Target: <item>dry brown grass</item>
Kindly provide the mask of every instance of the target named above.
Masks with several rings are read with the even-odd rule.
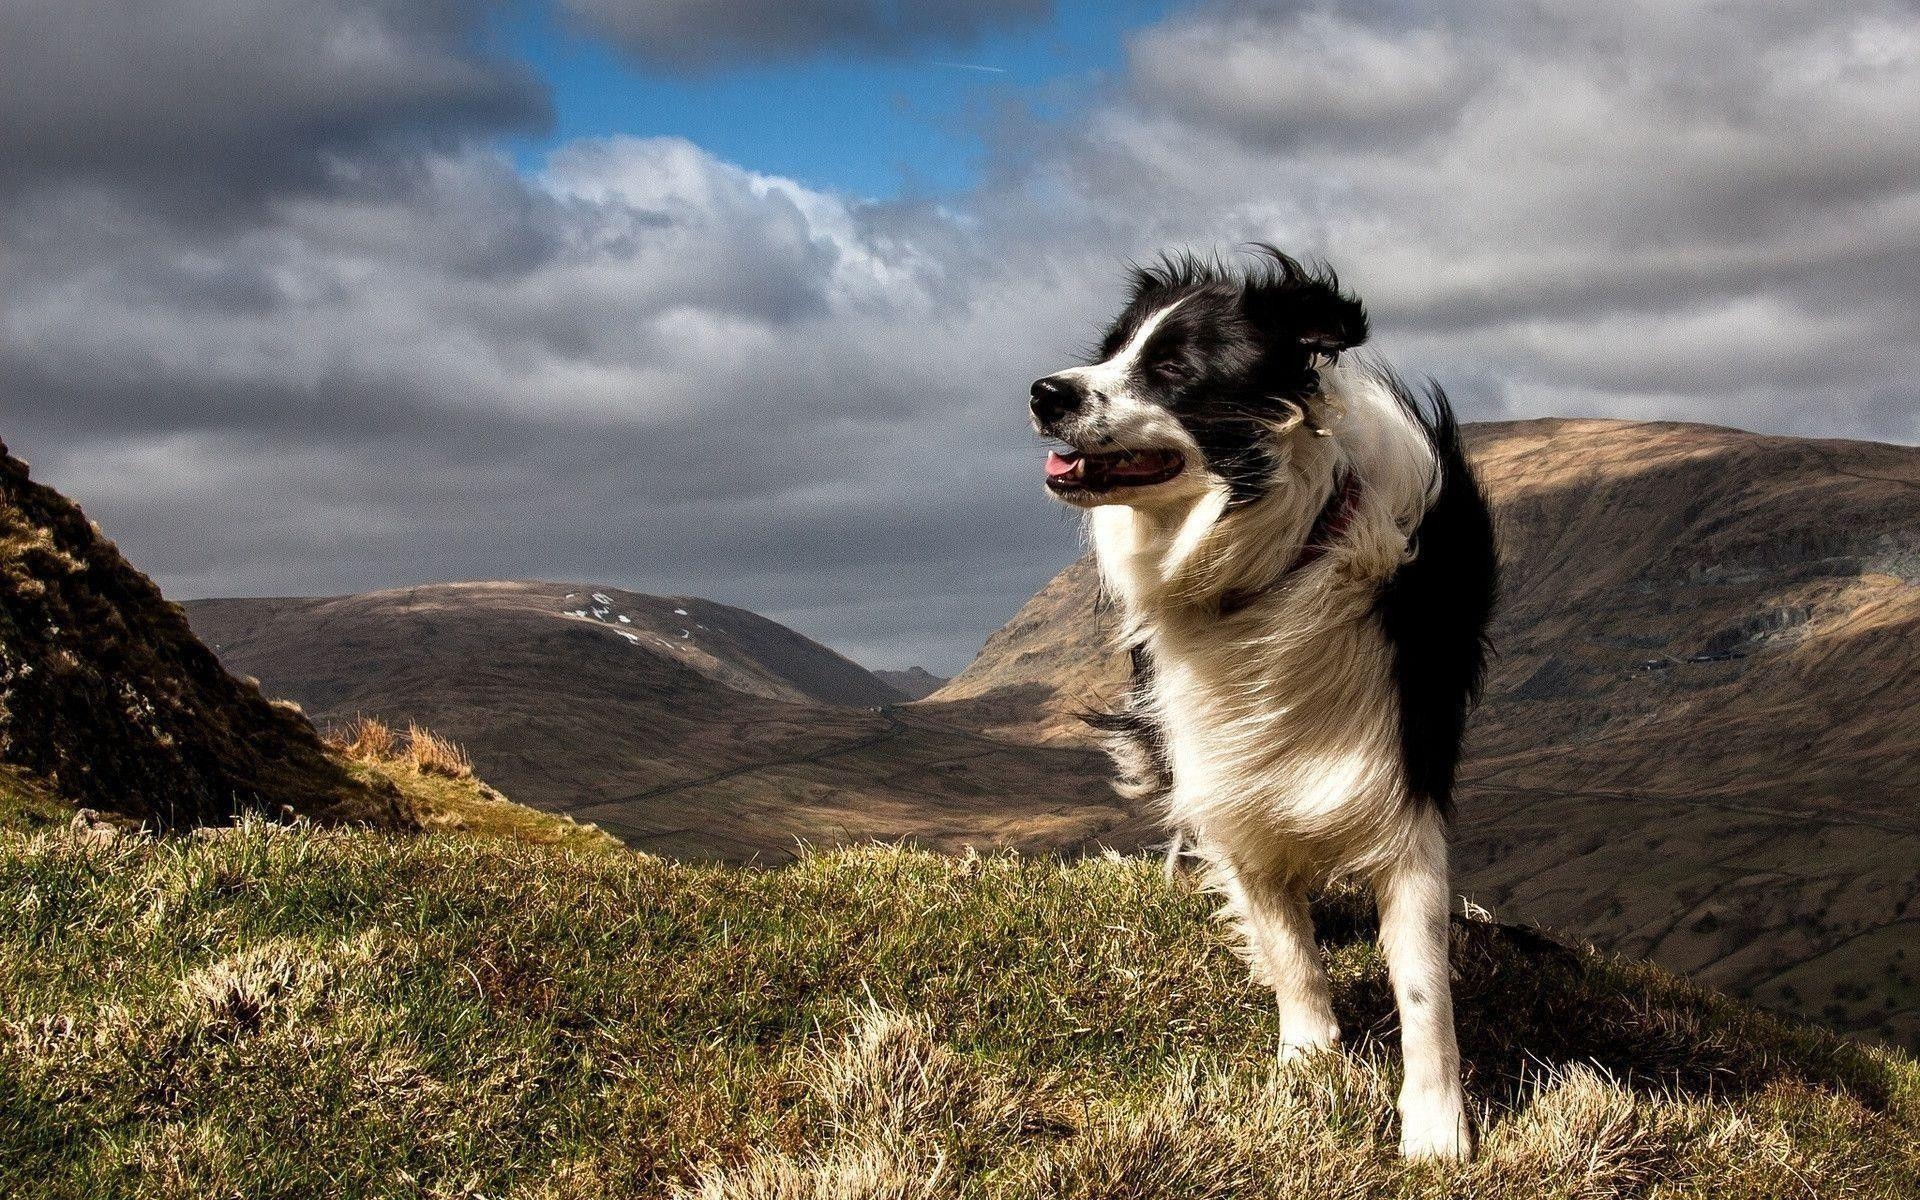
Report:
[[[461,745],[414,722],[409,723],[403,735],[378,718],[363,715],[357,717],[343,729],[330,732],[328,745],[348,759],[369,766],[407,765],[423,773],[451,779],[468,779],[475,775],[471,758]]]
[[[407,758],[422,772],[457,779],[469,778],[474,774],[471,760],[462,746],[415,723],[409,723],[406,739]]]
[[[403,734],[377,717],[363,716],[328,732],[327,747],[362,774],[392,784],[401,795],[415,828],[435,832],[460,832],[584,850],[621,850],[621,842],[595,825],[515,803],[480,779],[464,747],[412,721]]]
[[[303,947],[277,939],[214,961],[185,975],[179,986],[184,1011],[199,1035],[236,1039],[257,1031],[275,1017],[300,1017],[313,1006],[314,998],[332,978],[332,966]]]
[[[1467,1166],[1410,1165],[1397,1156],[1391,994],[1351,894],[1321,904],[1338,1010],[1354,1034],[1345,1050],[1276,1066],[1270,999],[1248,983],[1205,896],[1146,861],[958,858],[879,848],[807,857],[778,871],[714,868],[478,837],[407,836],[251,822],[212,838],[92,837],[64,829],[0,837],[0,1194],[75,1200],[241,1197],[499,1197],[503,1200],[1282,1200],[1781,1200],[1904,1200],[1920,1194],[1920,1067],[1893,1052],[1865,1050],[1698,993],[1681,982],[1482,921],[1455,924],[1463,1041],[1484,1154]],[[462,783],[401,772],[450,791]]]
[[[343,729],[330,730],[327,737],[328,745],[339,753],[353,761],[369,765],[390,762],[398,756],[399,739],[390,726],[376,717],[358,716]]]
[[[870,1007],[834,1051],[818,1055],[804,1075],[815,1117],[830,1134],[824,1149],[797,1155],[762,1148],[731,1169],[710,1170],[680,1194],[683,1200],[751,1200],[889,1198],[920,1200],[958,1195],[967,1177],[983,1163],[990,1152],[1031,1124],[1020,1096],[933,1040],[931,1022]]]

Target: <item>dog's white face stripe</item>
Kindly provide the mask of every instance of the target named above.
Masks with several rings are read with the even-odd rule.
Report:
[[[1090,396],[1086,411],[1079,417],[1083,429],[1097,436],[1099,445],[1135,449],[1159,449],[1176,451],[1195,464],[1201,459],[1200,449],[1179,419],[1161,405],[1140,396],[1133,384],[1133,373],[1148,341],[1169,315],[1185,301],[1184,297],[1158,310],[1142,322],[1122,348],[1103,362],[1059,372],[1056,378],[1078,382]],[[1190,491],[1197,477],[1183,473],[1184,487],[1158,486],[1153,493],[1164,496]],[[1145,488],[1131,496],[1136,501]]]
[[[1147,342],[1163,321],[1186,300],[1182,297],[1158,310],[1140,325],[1128,342],[1120,350],[1103,362],[1061,371],[1058,377],[1079,381],[1091,392],[1117,402],[1123,396],[1135,364]]]

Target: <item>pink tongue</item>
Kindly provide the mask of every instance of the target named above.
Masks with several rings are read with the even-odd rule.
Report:
[[[1046,464],[1046,476],[1053,477],[1069,474],[1074,471],[1079,462],[1079,455],[1064,456],[1057,452],[1050,452]]]

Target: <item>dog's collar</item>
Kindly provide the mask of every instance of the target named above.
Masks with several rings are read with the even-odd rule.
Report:
[[[1286,571],[1274,581],[1275,585],[1322,558],[1349,528],[1358,509],[1363,488],[1357,475],[1350,471],[1343,476],[1339,485],[1317,516],[1298,554]],[[1258,593],[1235,591],[1221,597],[1220,616],[1229,616],[1243,609],[1255,599]]]
[[[1290,575],[1310,565],[1322,557],[1350,526],[1359,505],[1361,486],[1357,475],[1349,471],[1344,476],[1339,486],[1318,515],[1298,555],[1286,573]]]

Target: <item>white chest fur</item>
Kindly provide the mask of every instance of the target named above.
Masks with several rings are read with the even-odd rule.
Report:
[[[1400,848],[1406,816],[1391,651],[1373,613],[1374,582],[1332,554],[1291,575],[1232,616],[1222,617],[1213,602],[1190,603],[1179,587],[1187,524],[1116,506],[1097,510],[1092,529],[1103,578],[1121,613],[1126,637],[1147,645],[1155,670],[1148,706],[1162,733],[1174,785],[1167,799],[1172,822],[1195,836],[1202,850],[1265,862],[1290,875],[1315,878],[1369,871]]]

